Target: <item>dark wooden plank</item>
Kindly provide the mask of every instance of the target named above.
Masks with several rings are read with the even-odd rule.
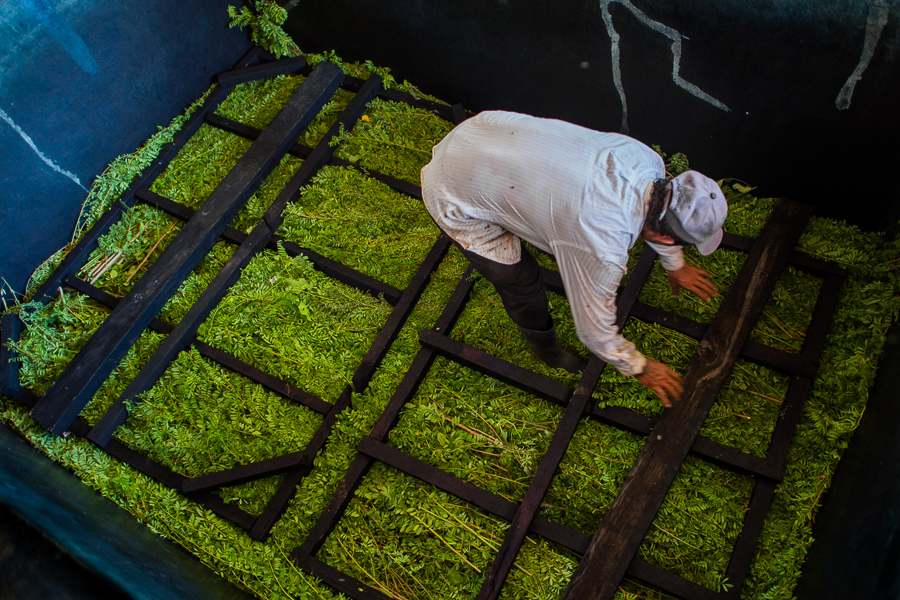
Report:
[[[633,310],[630,316],[646,322],[656,323],[679,332],[694,339],[701,339],[706,333],[708,329],[708,325],[693,320],[676,314],[673,312],[656,307],[648,305],[642,302],[636,302]]]
[[[651,524],[721,387],[726,380],[743,344],[762,310],[808,219],[809,209],[791,201],[781,199],[724,299],[721,307],[683,376],[684,395],[672,409],[665,409],[630,472],[565,591],[563,599],[585,598],[611,599]]]
[[[184,495],[189,495],[228,486],[237,485],[262,478],[277,475],[295,469],[305,464],[308,459],[305,451],[298,451],[215,472],[186,479],[181,484],[180,490]]]
[[[205,115],[214,111],[227,96],[228,90],[218,86],[210,92],[205,101],[174,135],[173,140],[162,147],[156,159],[135,178],[126,190],[84,235],[68,253],[61,263],[35,293],[33,299],[46,304],[53,298],[66,275],[77,273],[96,246],[98,241],[120,217],[123,211],[134,203],[134,191],[145,186],[158,176],[191,137],[203,124]],[[259,51],[258,47],[253,47],[237,62],[235,69],[249,65],[258,60]]]
[[[256,518],[248,533],[250,537],[258,541],[266,541],[273,526],[282,516],[296,492],[296,488],[312,469],[312,463],[308,462],[293,470],[287,472],[283,481],[276,492],[267,504],[262,514]]]
[[[104,450],[110,455],[137,470],[172,489],[177,490],[181,487],[184,477],[175,473],[170,469],[129,448],[117,440],[113,440]],[[253,516],[236,506],[225,503],[219,496],[208,493],[194,495],[191,499],[205,506],[217,514],[248,531],[256,520]],[[24,406],[30,408],[37,404],[39,398],[27,389],[22,388],[13,396],[15,400]],[[84,419],[79,418],[73,422],[71,433],[85,438],[91,427]]]
[[[304,57],[290,57],[271,62],[262,63],[257,65],[234,69],[219,74],[216,79],[217,83],[226,88],[231,88],[240,84],[259,79],[300,72],[308,65]]]
[[[422,194],[420,186],[398,178],[376,171],[367,168],[338,157],[332,157],[328,164],[341,167],[351,168],[366,176],[379,181],[387,185],[391,188],[396,191],[417,199],[422,201]]]
[[[633,433],[640,435],[649,435],[656,421],[637,412],[627,408],[614,406],[598,407],[599,400],[594,402],[589,414],[599,422]]]
[[[266,539],[272,527],[286,509],[295,492],[297,486],[312,468],[315,456],[324,446],[338,416],[350,403],[352,399],[352,388],[348,385],[344,389],[328,414],[323,418],[303,452],[302,461],[298,468],[289,473],[277,490],[274,496],[267,504],[263,512],[257,519],[250,533],[252,538],[262,541]]]
[[[319,66],[281,110],[264,134],[256,140],[204,203],[194,218],[189,221],[122,301],[115,311],[105,320],[32,411],[32,415],[42,426],[56,433],[64,431],[90,400],[151,320],[193,269],[212,247],[237,212],[273,169],[302,130],[309,124],[337,87],[343,75],[335,65],[326,64]]]
[[[383,91],[379,96],[382,99],[401,102],[417,108],[422,108],[433,112],[447,121],[454,122],[454,116],[450,106],[429,100],[418,98],[408,93],[392,89],[388,89]]]
[[[370,170],[349,161],[332,155],[328,161],[329,165],[353,169],[367,176],[382,182],[397,191],[421,200],[421,189],[418,185],[375,171]],[[211,125],[252,140],[259,136],[260,130],[214,113],[207,116],[206,121]],[[298,143],[293,145],[289,151],[293,155],[305,159],[313,150],[309,147]]]
[[[459,498],[495,516],[513,521],[519,505],[423,462],[370,437],[364,437],[357,448],[359,452],[419,479]],[[627,571],[628,576],[637,578],[671,593],[698,600],[712,600],[722,598],[719,594],[636,558]],[[529,531],[582,555],[588,549],[590,537],[540,515],[535,515]]]
[[[245,530],[250,530],[255,520],[253,515],[243,510],[238,507],[227,503],[219,496],[213,493],[202,493],[194,496],[190,499],[207,508],[221,517],[226,519]]]
[[[396,338],[423,293],[432,275],[448,252],[451,245],[450,239],[442,233],[436,240],[429,252],[414,274],[399,300],[382,328],[354,373],[351,383],[354,390],[359,393],[365,388],[393,342]]]
[[[795,429],[800,417],[802,406],[816,373],[807,378],[795,377],[791,383],[781,409],[780,417],[773,433],[767,453],[767,457],[783,474],[784,464]],[[843,279],[831,275],[825,279],[819,295],[811,324],[807,331],[801,353],[816,366],[827,336],[828,328],[837,305]]]
[[[462,365],[480,372],[534,395],[554,403],[565,406],[568,402],[573,390],[568,386],[550,378],[497,357],[432,330],[422,330],[419,340],[421,344]]]
[[[789,352],[771,347],[752,340],[747,340],[740,352],[740,357],[763,366],[777,370],[790,375],[798,375],[806,377],[815,377],[816,365],[801,354]]]
[[[626,572],[628,576],[638,579],[662,589],[664,591],[688,600],[725,600],[725,595],[705,587],[696,584],[682,577],[667,571],[640,559],[634,559]]]
[[[277,247],[279,241],[290,256],[302,255],[309,259],[315,269],[330,277],[350,286],[370,294],[375,297],[383,297],[387,303],[394,305],[398,302],[402,292],[396,288],[344,265],[308,248],[300,246],[293,242],[285,240],[280,236],[274,235],[268,247]]]
[[[232,355],[209,345],[194,338],[189,341],[190,345],[194,346],[201,355],[253,381],[291,401],[304,406],[321,414],[326,414],[331,411],[333,405],[318,397],[287,382],[261,370],[237,358]]]
[[[517,508],[516,504],[496,494],[487,491],[471,483],[424,462],[371,437],[365,436],[356,447],[359,452],[423,481],[478,507],[490,514],[509,520],[514,518]]]
[[[730,591],[729,596],[735,598],[739,597],[747,573],[755,552],[756,544],[765,521],[766,515],[773,499],[777,482],[770,479],[759,479],[756,483],[739,537],[735,544],[725,575],[733,587]]]
[[[295,552],[291,556],[295,563],[313,576],[325,582],[339,592],[356,600],[390,600],[395,596],[387,596],[374,588],[363,583],[357,579],[342,572],[321,561],[313,556]]]
[[[436,353],[430,349],[423,348],[416,354],[410,367],[389,401],[387,406],[371,431],[369,435],[378,440],[383,441],[399,417],[400,411],[407,401],[412,398],[431,365],[436,357]],[[469,265],[434,326],[434,331],[449,331],[462,312],[474,286],[472,275],[475,270]]]
[[[747,475],[760,476],[779,481],[783,478],[783,469],[773,464],[771,460],[746,453],[730,446],[713,441],[705,437],[697,436],[690,449],[690,453],[724,468]]]
[[[168,487],[178,490],[185,479],[182,475],[178,474],[161,464],[148,458],[117,440],[113,440],[105,449],[108,454]],[[81,435],[90,430],[90,426],[79,418],[73,425],[80,425],[84,428],[77,434]]]
[[[197,330],[239,277],[241,271],[257,253],[263,249],[282,221],[282,213],[287,203],[296,199],[302,186],[308,182],[324,161],[325,153],[334,151],[328,144],[337,133],[340,124],[336,124],[316,147],[323,158],[317,161],[311,158],[297,171],[266,212],[265,216],[227,262],[178,324],[95,427],[89,439],[101,446],[111,438],[116,428],[122,424],[127,417],[126,403],[152,387],[178,353],[194,338]],[[361,113],[372,93],[370,88],[368,97],[361,93],[357,95],[344,112],[338,123],[343,123],[356,113]],[[325,82],[329,90],[333,90],[342,76],[338,68],[333,65],[328,69],[332,77]],[[316,80],[317,68],[304,85]],[[380,80],[372,83],[371,89],[380,88]],[[198,213],[185,227],[189,227],[202,212]],[[262,141],[262,136],[253,145]],[[149,276],[149,270],[142,280]]]
[[[625,573],[628,577],[639,579],[646,583],[683,598],[698,600],[723,600],[732,596],[718,593],[689,581],[683,578],[635,557]],[[591,537],[537,514],[532,524],[531,531],[561,546],[579,554],[584,554],[587,550],[591,541]]]
[[[294,559],[305,556],[313,556],[325,541],[339,520],[344,511],[351,501],[354,493],[362,479],[368,471],[373,463],[371,458],[362,454],[357,454],[329,500],[328,504],[313,526],[300,547],[295,550],[291,555]]]
[[[26,388],[20,387],[15,393],[7,392],[3,392],[13,398],[20,404],[30,409],[37,404],[39,397]]]
[[[782,476],[782,471],[768,459],[755,456],[701,436],[697,436],[690,448],[690,453],[723,467],[746,474],[764,476],[780,480]],[[621,407],[609,407],[599,408],[595,403],[589,414],[598,421],[639,435],[649,436],[654,428],[656,421],[629,409]]]
[[[17,314],[4,314],[0,323],[0,393],[14,396],[20,389],[18,373],[18,362],[14,360],[16,353],[7,344],[18,341],[21,332],[22,322]]]

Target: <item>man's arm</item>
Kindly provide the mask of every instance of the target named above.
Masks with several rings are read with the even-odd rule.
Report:
[[[680,376],[665,365],[642,355],[632,343],[619,334],[616,325],[616,292],[624,272],[622,267],[599,260],[587,253],[575,248],[557,249],[556,255],[580,340],[595,354],[627,376],[634,376],[644,385],[657,394],[664,406],[671,407],[673,401],[678,399],[682,392]]]

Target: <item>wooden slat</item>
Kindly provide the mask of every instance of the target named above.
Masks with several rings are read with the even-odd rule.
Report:
[[[299,196],[299,191],[312,177],[334,149],[328,144],[338,133],[340,125],[356,120],[381,84],[380,79],[374,79],[366,92],[358,94],[345,110],[339,120],[317,146],[318,159],[311,158],[304,163],[278,195],[261,220],[244,242],[238,248],[182,319],[167,337],[113,405],[99,421],[90,435],[91,440],[102,446],[111,438],[114,432],[127,418],[126,402],[135,400],[136,396],[150,389],[181,350],[193,339],[197,330],[239,277],[242,270],[256,254],[263,249],[281,223],[284,207]],[[332,64],[321,85],[328,90],[334,90],[343,74]],[[182,233],[203,214],[201,209],[187,224]],[[317,68],[304,84],[316,81]],[[140,281],[148,278],[161,257]],[[322,103],[320,98],[313,103],[319,107]],[[253,145],[263,140],[262,135]]]
[[[696,584],[684,578],[667,571],[640,559],[634,559],[628,568],[627,575],[641,580],[679,597],[694,600],[725,600],[724,595],[705,587]]]
[[[498,495],[487,491],[471,483],[389,446],[383,442],[366,435],[358,444],[357,450],[362,453],[455,496],[491,514],[511,521],[514,518],[518,505]]]
[[[316,553],[340,519],[344,511],[351,501],[354,493],[362,479],[373,464],[373,460],[368,456],[358,453],[354,459],[329,500],[328,504],[308,533],[301,546],[293,551],[290,558],[302,565],[302,557],[310,557]]]
[[[773,348],[752,340],[747,340],[741,350],[741,357],[765,366],[791,374],[797,374],[809,377],[814,376],[816,367],[806,356]],[[631,316],[646,322],[657,323],[695,339],[702,339],[708,329],[708,325],[703,324],[662,309],[638,302]]]
[[[809,216],[809,209],[783,199],[778,204],[729,291],[683,377],[684,395],[674,408],[664,410],[647,442],[642,450],[565,591],[563,598],[608,600],[612,598],[666,495],[705,418],[777,280]]]
[[[301,467],[288,472],[276,492],[267,504],[262,514],[257,517],[248,532],[251,538],[258,541],[266,541],[273,526],[282,516],[296,492],[296,488],[312,469],[312,463],[304,463]]]
[[[20,389],[18,373],[18,363],[14,360],[16,353],[7,345],[11,341],[18,341],[20,335],[22,323],[17,314],[5,314],[0,322],[0,393],[14,396]]]
[[[296,468],[304,464],[307,459],[306,452],[300,451],[282,455],[227,469],[187,479],[182,483],[180,490],[183,494],[188,495],[204,491],[210,491],[218,488],[237,485],[262,478],[280,474]]]
[[[733,598],[738,598],[751,562],[755,553],[755,548],[764,524],[766,515],[773,499],[777,482],[769,479],[758,479],[755,485],[741,531],[737,540],[728,566],[725,575],[733,587],[730,591]]]
[[[313,556],[295,552],[291,556],[296,563],[314,576],[326,582],[339,592],[356,600],[390,600],[396,596],[387,596],[374,588],[334,568]]]
[[[568,402],[573,390],[564,384],[535,372],[521,367],[432,330],[423,330],[420,334],[420,343],[434,350],[438,353],[462,365],[480,372],[534,395],[554,403],[565,406]]]
[[[120,305],[100,326],[32,411],[32,416],[44,427],[56,433],[63,432],[79,414],[156,314],[210,249],[238,211],[278,163],[288,148],[300,133],[312,120],[338,86],[343,75],[336,65],[325,64],[319,66],[285,105],[262,136],[256,140],[204,203],[196,215],[185,225],[159,258],[125,297]]]
[[[390,304],[395,305],[400,299],[402,292],[393,286],[350,268],[315,251],[297,244],[291,241],[284,240],[281,236],[273,235],[267,247],[274,250],[280,242],[286,252],[292,256],[304,256],[310,261],[316,270],[340,282],[376,297],[380,297]]]
[[[259,79],[300,72],[308,65],[304,57],[290,57],[279,60],[231,70],[219,74],[215,80],[222,86],[230,88],[240,84]]]
[[[352,168],[362,174],[382,182],[397,191],[421,200],[421,188],[415,184],[375,171],[367,169],[349,161],[332,155],[328,161],[329,165],[347,168]],[[261,131],[255,128],[214,113],[206,117],[207,123],[218,128],[252,140],[256,139]],[[310,147],[298,143],[293,145],[289,151],[291,154],[303,159],[307,158],[312,151]]]
[[[733,597],[738,597],[755,552],[757,542],[775,491],[775,480],[759,480],[754,490],[750,507],[725,574],[735,587],[731,590]],[[795,376],[790,383],[767,453],[767,460],[778,472],[779,478],[783,477],[788,450],[801,414],[802,405],[812,385],[813,376],[808,378]],[[828,275],[821,287],[811,323],[807,331],[801,353],[812,361],[817,361],[825,343],[830,322],[837,305],[843,277]]]
[[[539,465],[522,501],[485,578],[477,596],[477,600],[493,600],[499,597],[503,585],[543,500],[582,416],[591,398],[591,393],[607,363],[592,355],[583,373],[581,380],[570,402],[557,426],[550,444]],[[631,307],[623,307],[626,312]]]
[[[690,448],[691,453],[704,459],[729,469],[746,474],[763,476],[780,480],[782,475],[781,469],[766,458],[758,457],[738,450],[734,448],[711,440],[702,436],[697,436]],[[623,407],[597,407],[595,402],[594,407],[590,409],[590,416],[603,423],[640,435],[649,436],[657,421]]]

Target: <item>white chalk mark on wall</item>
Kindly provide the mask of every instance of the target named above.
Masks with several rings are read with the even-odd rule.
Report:
[[[866,26],[866,31],[862,54],[856,67],[845,83],[835,101],[836,106],[840,111],[849,108],[856,83],[860,80],[872,57],[881,35],[883,29],[888,20],[889,14],[889,0],[873,0],[869,10]]]
[[[628,134],[627,105],[625,93],[621,78],[619,43],[619,36],[613,25],[609,5],[613,2],[617,2],[625,7],[643,24],[672,40],[671,48],[673,57],[672,79],[676,84],[696,97],[701,99],[724,111],[730,110],[725,104],[705,92],[695,85],[683,79],[680,75],[681,41],[683,36],[677,31],[648,17],[628,0],[600,0],[603,19],[611,42],[611,53],[614,82],[619,95],[622,108],[622,121],[620,131]]]
[[[68,171],[61,168],[40,151],[30,137],[0,108],[0,118],[10,125],[17,134],[26,142],[42,161],[55,171],[76,183],[80,187],[86,192],[88,191],[82,184],[76,175]]]

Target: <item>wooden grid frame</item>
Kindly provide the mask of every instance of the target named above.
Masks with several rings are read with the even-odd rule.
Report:
[[[110,315],[42,398],[19,386],[16,358],[5,342],[18,340],[23,325],[16,314],[3,317],[0,351],[0,390],[31,409],[31,415],[50,431],[84,437],[131,466],[200,503],[249,532],[254,539],[265,540],[327,440],[338,414],[351,404],[352,394],[366,387],[449,248],[450,239],[440,235],[403,291],[275,235],[285,205],[297,199],[300,190],[324,164],[352,167],[402,193],[421,199],[419,186],[377,172],[365,170],[335,156],[331,143],[343,128],[350,130],[375,96],[431,110],[449,121],[465,118],[461,108],[442,105],[383,88],[377,74],[365,80],[345,75],[332,63],[321,63],[313,70],[302,57],[277,60],[255,47],[231,71],[218,75],[218,85],[173,140],[85,236],[35,294],[35,298],[46,305],[64,285],[111,309]],[[235,282],[250,259],[265,248],[276,249],[279,245],[291,256],[304,255],[321,273],[388,302],[394,308],[337,400],[330,403],[195,338],[198,328]],[[324,417],[304,450],[192,478],[185,477],[127,447],[112,436],[128,417],[126,402],[135,403],[137,395],[151,388],[179,353],[192,345],[201,355]],[[139,202],[151,205],[184,222],[188,234],[177,237],[145,275],[125,298],[118,299],[76,276],[98,241],[123,214],[123,210]],[[254,142],[202,207],[196,211],[150,191],[152,182],[204,122]],[[259,130],[213,113],[232,88],[240,83],[287,73],[302,73],[308,77],[266,130]],[[144,329],[148,328],[167,335],[164,342],[94,427],[77,416]],[[154,316],[218,239],[235,245],[239,248],[177,325],[169,325]],[[248,235],[227,225],[286,152],[304,158],[304,162],[268,209],[259,224]],[[259,517],[223,501],[214,490],[284,473],[288,474]],[[340,86],[356,95],[314,149],[293,142]]]
[[[739,597],[776,485],[783,477],[785,460],[802,405],[816,372],[818,361],[846,272],[834,265],[793,250],[810,213],[808,208],[788,200],[780,200],[759,238],[753,239],[727,234],[723,246],[750,253],[710,326],[640,303],[637,299],[655,261],[655,253],[646,246],[617,301],[617,326],[621,329],[629,316],[664,325],[701,341],[684,377],[685,394],[675,409],[665,409],[657,421],[620,406],[600,408],[591,395],[606,363],[592,356],[575,389],[450,338],[448,333],[464,308],[472,288],[470,266],[433,329],[420,332],[421,349],[376,425],[357,446],[357,455],[326,508],[304,542],[290,554],[296,564],[340,592],[358,600],[389,598],[381,592],[315,557],[343,515],[367,471],[378,461],[434,486],[511,524],[476,597],[480,600],[496,599],[528,532],[536,534],[584,556],[562,598],[611,600],[625,575],[689,600],[731,600]],[[521,503],[512,502],[385,444],[387,436],[438,355],[473,369],[566,408],[557,429]],[[757,479],[748,510],[725,574],[732,586],[726,591],[714,591],[635,557],[636,553],[687,453]],[[649,438],[596,534],[592,538],[537,513],[581,418],[590,418]],[[738,356],[791,375],[791,380],[766,456],[761,458],[699,436],[699,429]],[[783,268],[789,264],[824,279],[801,352],[797,354],[781,351],[747,339]],[[558,272],[543,270],[550,289],[564,295]]]
[[[298,565],[352,598],[387,598],[380,592],[314,557],[342,516],[362,478],[375,461],[391,465],[512,523],[477,598],[497,598],[526,533],[533,532],[584,556],[565,594],[565,598],[611,598],[624,575],[635,577],[675,595],[691,599],[737,599],[775,487],[783,476],[785,455],[812,379],[845,273],[833,265],[792,250],[809,212],[791,201],[781,201],[757,240],[727,234],[724,246],[750,253],[713,323],[706,326],[639,302],[637,297],[653,265],[655,255],[646,248],[617,302],[619,328],[629,316],[660,324],[702,341],[685,377],[685,398],[676,410],[665,410],[657,421],[623,408],[602,408],[590,397],[605,364],[593,356],[575,389],[451,339],[447,334],[466,305],[473,284],[468,270],[433,328],[420,333],[422,347],[375,427],[357,446],[357,455],[310,534],[291,556]],[[349,130],[375,95],[429,109],[456,123],[465,118],[464,111],[383,89],[377,76],[365,81],[343,75],[333,64],[311,70],[301,58],[272,61],[255,48],[233,70],[218,76],[218,86],[172,142],[74,248],[34,296],[47,304],[64,284],[111,308],[111,316],[41,399],[19,386],[15,357],[4,342],[0,347],[0,390],[31,408],[36,419],[50,431],[84,436],[119,459],[212,509],[262,541],[281,515],[329,434],[337,414],[350,404],[352,392],[364,389],[451,244],[441,235],[405,290],[399,290],[289,242],[282,245],[290,254],[305,254],[322,273],[387,300],[394,309],[337,401],[329,403],[195,339],[196,330],[254,254],[281,241],[274,235],[284,205],[296,198],[297,190],[324,164],[356,168],[406,194],[421,199],[420,188],[389,176],[370,172],[333,156],[329,143],[342,123]],[[127,416],[124,401],[151,387],[176,355],[190,344],[213,360],[325,416],[309,445],[301,451],[195,478],[184,478],[112,438]],[[439,354],[564,407],[564,414],[521,504],[512,502],[387,446],[384,440]],[[636,558],[635,553],[687,453],[757,478],[749,509],[725,575],[734,587],[725,592],[712,591]],[[536,513],[581,418],[590,418],[649,438],[597,533],[591,538]],[[155,276],[120,301],[75,276],[102,235],[135,201],[151,204],[186,222],[186,235],[152,265]],[[765,458],[756,457],[697,435],[720,386],[738,355],[791,375],[792,380]],[[194,211],[149,191],[150,184],[204,122],[254,141],[249,151],[212,195],[215,210]],[[747,340],[747,334],[786,263],[824,278],[802,352],[794,355]],[[261,131],[212,113],[233,86],[259,77],[303,71],[309,78],[291,101],[291,115]],[[146,327],[168,334],[166,342],[94,428],[77,415]],[[239,249],[183,320],[174,327],[153,318],[157,311],[219,238],[235,244]],[[304,164],[250,235],[228,228],[229,221],[287,151],[305,159]],[[212,490],[281,473],[289,474],[259,518],[224,502]],[[335,125],[314,149],[291,143],[340,84],[357,95]],[[2,322],[2,340],[17,340],[22,325],[16,315],[6,315]],[[558,273],[544,270],[549,289],[563,294]],[[611,556],[596,550],[612,544],[623,550]]]

